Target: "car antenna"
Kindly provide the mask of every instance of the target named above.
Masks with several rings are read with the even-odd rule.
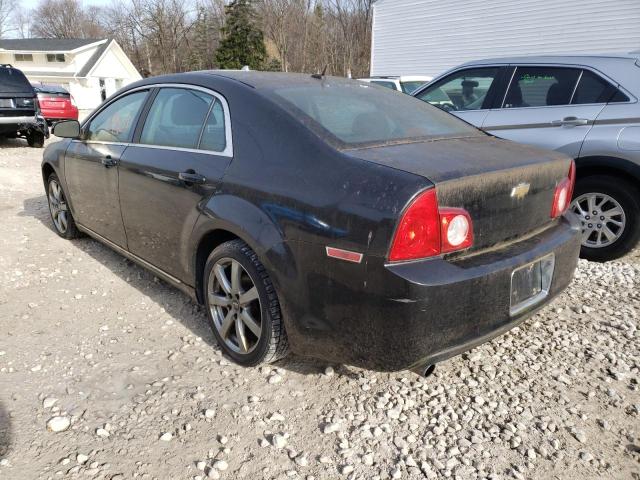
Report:
[[[311,77],[317,79],[321,79],[325,76],[328,65],[329,64],[326,64],[322,72],[323,73],[320,73],[312,74]]]

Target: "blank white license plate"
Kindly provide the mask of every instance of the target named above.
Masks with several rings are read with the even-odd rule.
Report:
[[[548,294],[553,276],[555,262],[555,258],[554,254],[550,254],[538,260],[513,270],[511,278],[510,309],[511,315],[516,315],[533,306],[543,300]]]
[[[13,104],[11,99],[0,99],[0,108],[12,108]]]

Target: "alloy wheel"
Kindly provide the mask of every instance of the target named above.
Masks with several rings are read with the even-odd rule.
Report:
[[[620,204],[612,197],[608,195],[600,193],[586,193],[577,197],[571,204],[571,210],[580,217],[582,225],[582,245],[591,248],[601,248],[609,246],[618,240],[623,233],[626,223],[626,219],[624,211]]]
[[[63,191],[57,180],[53,179],[49,183],[49,192],[48,196],[50,212],[56,229],[61,233],[66,233],[68,226],[68,208]]]
[[[245,354],[252,352],[257,346],[262,334],[262,313],[258,291],[254,281],[249,274],[236,259],[228,258],[221,258],[214,265],[209,276],[208,301],[215,327],[220,336],[228,347],[235,352]]]

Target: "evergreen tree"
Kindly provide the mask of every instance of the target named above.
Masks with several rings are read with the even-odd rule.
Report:
[[[246,65],[253,69],[261,69],[266,59],[266,50],[262,32],[257,24],[255,11],[252,0],[233,0],[226,8],[226,22],[222,31],[224,36],[216,53],[216,60],[220,68],[239,69]]]

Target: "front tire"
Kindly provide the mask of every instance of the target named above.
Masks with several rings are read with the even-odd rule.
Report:
[[[629,252],[637,245],[640,238],[640,193],[637,187],[621,178],[605,175],[583,177],[577,181],[573,201],[570,208],[581,220],[583,231],[580,256],[588,260],[603,262],[618,258]]]
[[[47,185],[47,195],[50,214],[56,233],[63,238],[68,239],[79,238],[80,232],[77,228],[74,220],[68,205],[64,191],[56,174],[52,173],[48,178]]]
[[[222,350],[238,364],[249,367],[265,362],[273,362],[288,355],[288,342],[278,298],[268,273],[253,250],[241,240],[233,240],[218,246],[209,256],[205,266],[203,283],[206,309],[214,335]]]

